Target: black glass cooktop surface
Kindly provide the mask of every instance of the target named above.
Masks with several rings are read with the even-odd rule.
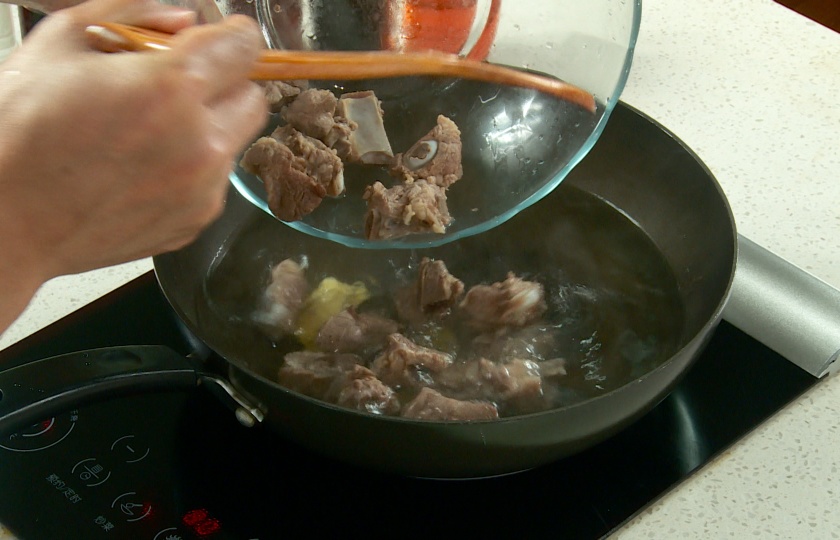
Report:
[[[643,418],[609,440],[574,457],[526,472],[492,479],[461,481],[431,481],[390,476],[330,461],[281,439],[263,427],[243,428],[228,409],[203,389],[116,395],[107,400],[69,410],[19,432],[0,434],[0,521],[23,540],[71,538],[175,540],[328,537],[538,538],[593,539],[608,535],[818,381],[724,321],[706,349],[674,392]],[[132,344],[165,344],[186,355],[192,348],[156,284],[153,274],[149,273],[0,353],[0,369],[80,349]]]

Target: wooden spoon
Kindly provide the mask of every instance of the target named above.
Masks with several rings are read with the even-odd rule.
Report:
[[[453,54],[434,52],[412,53],[385,51],[364,51],[358,52],[265,50],[249,76],[254,80],[294,80],[301,79],[324,80],[340,79],[351,80],[426,75],[459,77],[534,89],[576,104],[592,112],[596,109],[595,98],[583,89],[556,79],[488,63],[465,59]],[[167,50],[173,35],[144,28],[114,23],[100,23],[86,27],[86,33],[94,47],[104,52]]]

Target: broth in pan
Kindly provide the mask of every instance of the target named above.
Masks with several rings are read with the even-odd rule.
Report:
[[[396,415],[414,419],[472,421],[514,416],[574,404],[618,388],[662,364],[681,346],[684,322],[682,301],[670,267],[645,233],[619,210],[591,194],[563,184],[563,196],[536,206],[489,232],[436,248],[412,250],[357,250],[294,232],[267,216],[257,215],[226,242],[205,282],[209,310],[201,316],[241,350],[244,342],[251,370],[294,391],[338,405],[377,414]]]

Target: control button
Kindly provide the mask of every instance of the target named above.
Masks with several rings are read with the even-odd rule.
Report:
[[[160,531],[154,536],[153,540],[183,540],[183,537],[177,532],[177,528],[172,527]]]
[[[0,438],[0,448],[15,452],[33,452],[43,450],[56,445],[64,440],[73,430],[78,419],[78,410],[74,410],[62,416],[52,417],[32,425],[22,431]]]
[[[110,478],[111,472],[105,470],[103,466],[97,462],[96,458],[87,458],[79,462],[72,468],[71,473],[78,475],[79,479],[88,483],[84,484],[88,487],[94,487],[102,484]]]
[[[116,497],[112,503],[111,508],[119,509],[126,517],[126,522],[134,522],[139,521],[149,516],[152,511],[152,507],[150,503],[137,502],[136,492],[127,492]]]
[[[54,416],[39,423],[32,425],[18,433],[20,436],[26,438],[30,438],[43,436],[49,433],[55,426],[56,420]]]
[[[117,453],[123,459],[125,463],[135,463],[144,459],[148,456],[150,449],[137,441],[135,435],[127,435],[116,439],[111,446],[111,450]]]

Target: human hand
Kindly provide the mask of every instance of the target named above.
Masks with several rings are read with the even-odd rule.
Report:
[[[5,3],[15,4],[37,12],[48,14],[58,10],[77,5],[85,0],[0,0]]]
[[[0,231],[6,248],[10,241],[18,246],[16,265],[42,282],[52,277],[136,259],[183,246],[220,213],[228,185],[228,174],[236,155],[256,136],[268,115],[261,88],[246,78],[258,55],[263,41],[255,22],[244,17],[229,17],[223,23],[186,28],[176,36],[170,52],[103,54],[90,49],[83,33],[85,26],[102,21],[126,23],[172,32],[189,26],[191,17],[148,0],[91,0],[85,4],[57,12],[40,23],[22,46],[0,66]]]

